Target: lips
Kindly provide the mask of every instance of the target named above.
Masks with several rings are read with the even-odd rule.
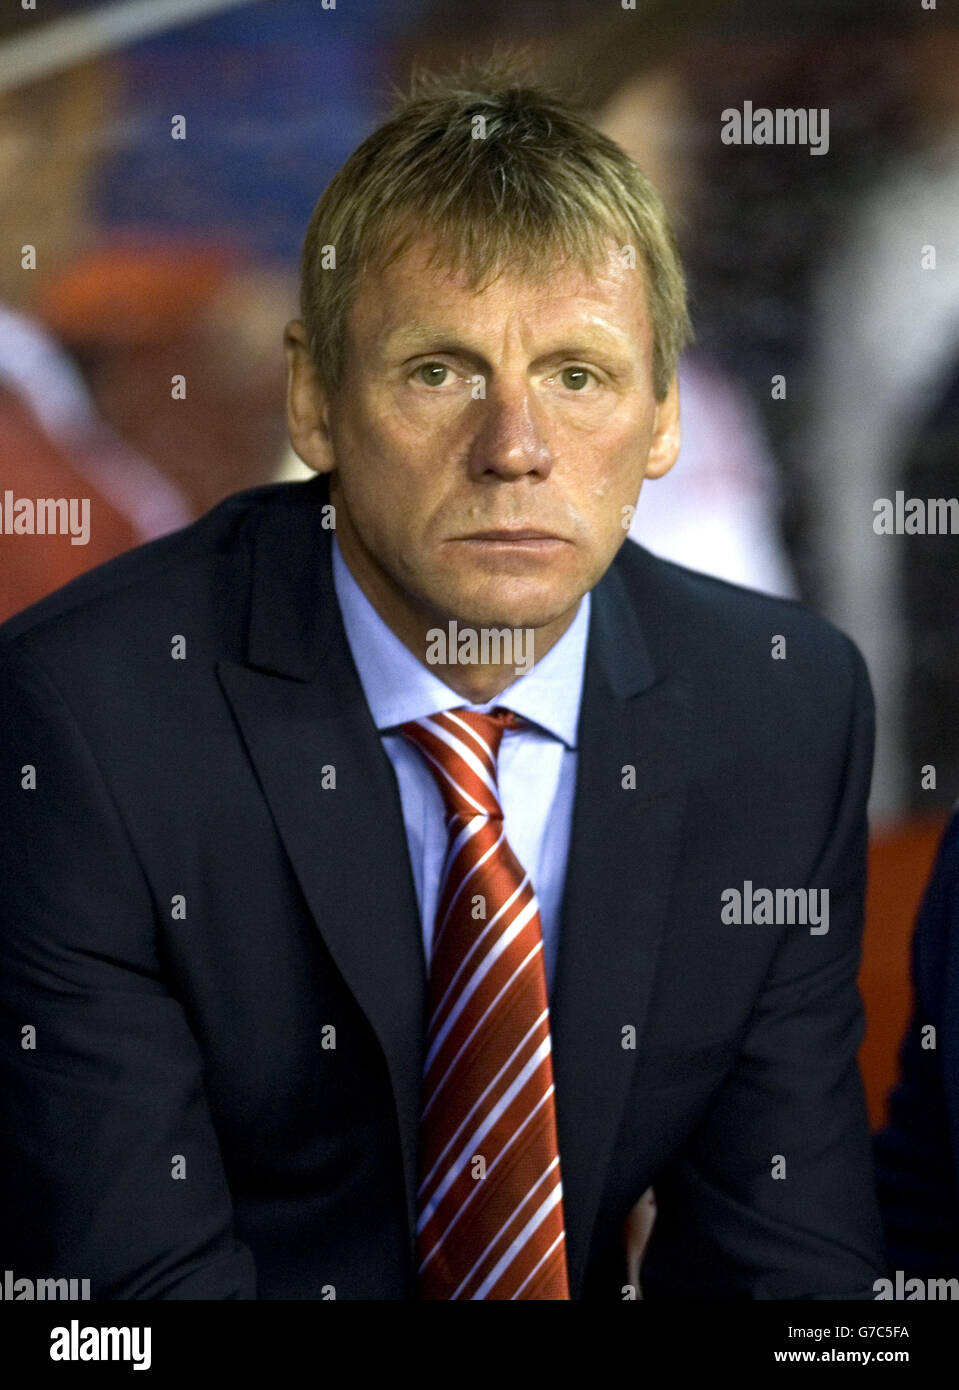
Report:
[[[468,540],[490,540],[513,541],[540,540],[557,540],[562,539],[552,533],[525,528],[512,530],[508,529],[499,529],[472,533],[462,538]]]

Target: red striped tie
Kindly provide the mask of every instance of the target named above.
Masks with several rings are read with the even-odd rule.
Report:
[[[547,996],[539,907],[531,882],[505,838],[497,785],[497,756],[503,729],[523,722],[505,708],[487,715],[459,708],[405,724],[399,731],[421,750],[444,798],[449,839],[434,928],[430,974],[430,1013],[424,1075],[417,1238],[422,1299],[569,1299]]]

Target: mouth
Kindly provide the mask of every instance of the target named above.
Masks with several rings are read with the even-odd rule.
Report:
[[[528,528],[497,529],[472,533],[462,537],[454,538],[460,540],[493,543],[525,543],[542,542],[563,543],[562,538],[552,533]]]
[[[555,534],[532,528],[497,528],[452,538],[450,544],[461,546],[461,555],[471,557],[488,569],[512,571],[517,564],[525,571],[528,565],[553,564],[571,548],[571,543]]]

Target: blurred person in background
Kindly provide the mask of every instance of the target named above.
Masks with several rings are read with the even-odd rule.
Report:
[[[98,412],[128,441],[160,468],[185,500],[191,521],[237,489],[269,481],[287,435],[281,406],[285,367],[275,341],[296,294],[289,274],[251,263],[225,241],[172,239],[152,243],[126,235],[73,260],[48,286],[39,306],[44,319],[73,353]]]
[[[6,617],[104,559],[190,522],[234,490],[272,479],[284,456],[286,432],[282,403],[284,363],[277,345],[296,300],[298,242],[316,190],[365,132],[371,110],[370,83],[397,19],[384,0],[368,0],[360,10],[318,12],[307,0],[228,5],[223,13],[146,15],[147,36],[105,22],[97,33],[98,53],[81,61],[57,54],[56,22],[98,8],[68,0],[50,0],[37,13],[8,8],[0,19],[0,39],[38,39],[50,74],[22,82],[10,77],[0,96],[0,164],[5,192],[0,219],[5,246],[38,245],[38,270],[19,271],[19,255],[3,258],[0,281],[0,429],[7,416],[1,483],[16,496],[82,495],[91,499],[91,538],[84,547],[57,536],[1,537],[0,616]],[[187,139],[171,139],[171,115],[185,113]]]
[[[907,40],[909,97],[903,111],[911,123],[910,138],[879,182],[837,228],[838,243],[822,272],[812,347],[817,370],[808,436],[808,474],[820,519],[817,547],[822,561],[822,608],[860,643],[875,683],[877,703],[877,758],[871,805],[876,820],[891,823],[913,814],[948,811],[959,776],[959,534],[882,534],[875,530],[877,500],[895,498],[896,491],[921,499],[959,497],[959,257],[956,253],[959,194],[959,22],[944,7],[939,11],[916,10],[914,34]],[[935,767],[935,784],[923,771]]]
[[[98,133],[111,112],[116,93],[116,70],[107,59],[69,66],[64,72],[0,91],[0,243],[7,249],[0,261],[0,495],[12,499],[87,498],[91,505],[88,543],[73,545],[68,535],[0,534],[0,619],[6,618],[90,568],[139,543],[178,528],[191,519],[191,511],[179,489],[117,433],[101,415],[74,360],[44,324],[36,308],[45,286],[96,234],[89,217],[90,188],[98,153]],[[0,43],[27,22],[24,13],[6,10],[0,20]],[[70,7],[52,5],[35,21],[39,30]],[[36,269],[23,267],[21,247],[35,247]]]

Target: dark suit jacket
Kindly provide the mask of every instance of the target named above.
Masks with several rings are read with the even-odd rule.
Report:
[[[959,813],[953,817],[943,837],[920,910],[912,945],[912,974],[915,998],[913,1016],[900,1051],[901,1078],[891,1097],[889,1122],[876,1139],[877,1177],[890,1269],[903,1271],[905,1278],[959,1277]],[[935,1029],[934,1048],[923,1044],[924,1032],[930,1024]]]
[[[414,1297],[414,1196],[427,972],[397,784],[361,691],[332,588],[330,534],[320,523],[326,478],[238,493],[192,525],[94,570],[0,628],[3,703],[0,1108],[3,1261],[18,1274],[90,1277],[95,1298],[308,1298],[399,1299]],[[578,777],[552,1011],[555,1082],[572,1297],[621,1299],[624,1218],[652,1182],[659,1213],[644,1268],[645,1297],[868,1298],[883,1267],[867,1122],[856,1055],[863,1024],[857,988],[874,710],[864,662],[848,639],[810,611],[669,564],[627,542],[594,592],[580,730]],[[722,923],[722,892],[750,880],[756,887],[829,889],[830,929]],[[773,636],[786,637],[786,660],[771,659]],[[174,638],[185,638],[185,659],[172,659]]]

